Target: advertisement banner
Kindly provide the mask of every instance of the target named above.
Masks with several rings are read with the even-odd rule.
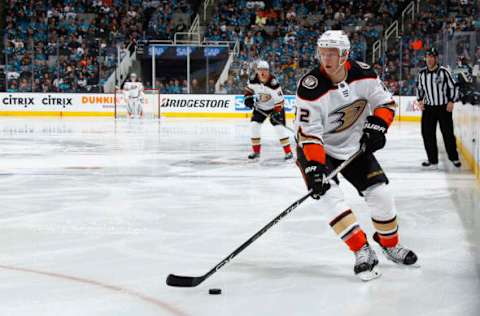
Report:
[[[90,112],[113,113],[114,105],[114,98],[113,94],[77,94],[55,93],[0,93],[0,114],[11,113],[19,113],[38,112],[52,113],[67,112],[76,112],[80,113]]]
[[[246,112],[248,112],[253,111],[252,110],[244,105],[244,96],[242,95],[235,95],[234,97],[235,111]],[[295,102],[295,95],[284,95],[285,100],[285,104],[284,105],[286,113],[292,113],[294,112]]]
[[[394,99],[400,108],[397,112],[397,116],[400,120],[409,121],[419,121],[421,117],[421,110],[417,107],[416,97],[412,96],[394,96]]]
[[[61,93],[0,93],[0,115],[59,115],[96,116],[113,116],[115,108],[114,94]],[[145,96],[146,101],[145,110],[160,108],[160,116],[184,117],[235,117],[242,118],[249,117],[252,110],[244,106],[244,95],[209,95],[193,94],[189,95],[173,94],[150,94]],[[402,97],[394,96],[395,100],[399,106],[396,117],[405,120],[420,120],[421,112],[416,106],[415,97],[408,96]],[[292,118],[295,111],[295,95],[285,95],[285,107],[288,118]],[[117,109],[124,109],[126,103],[122,96],[117,94]]]
[[[171,94],[160,95],[161,113],[191,112],[203,112],[205,113],[218,112],[222,113],[227,112],[236,112],[236,96],[232,95],[201,95],[193,94],[189,95]]]

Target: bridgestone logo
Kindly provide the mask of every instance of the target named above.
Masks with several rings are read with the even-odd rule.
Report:
[[[161,105],[162,108],[216,108],[214,109],[223,108],[229,108],[230,104],[230,100],[195,100],[191,99],[187,100],[163,99]]]

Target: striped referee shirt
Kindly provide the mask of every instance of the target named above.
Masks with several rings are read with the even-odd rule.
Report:
[[[448,69],[442,66],[437,66],[437,68],[431,71],[426,67],[421,69],[417,77],[416,85],[417,91],[417,100],[422,101],[423,99],[425,105],[434,106],[446,105],[449,102],[455,102],[457,98],[457,90],[452,77]]]

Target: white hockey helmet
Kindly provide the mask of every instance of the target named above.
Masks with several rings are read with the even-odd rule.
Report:
[[[350,50],[350,43],[349,39],[347,35],[344,31],[340,30],[328,30],[321,35],[317,41],[317,48],[337,48],[339,51],[339,56],[345,56]]]
[[[136,73],[131,73],[130,76],[131,81],[132,80],[136,80],[137,78],[137,77]]]
[[[265,69],[269,70],[269,65],[267,61],[261,60],[259,61],[258,61],[256,66],[257,70],[261,69]]]

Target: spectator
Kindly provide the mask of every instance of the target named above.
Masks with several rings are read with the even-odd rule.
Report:
[[[220,83],[219,88],[216,92],[218,94],[227,94],[227,91],[222,83],[221,85]]]
[[[200,87],[197,79],[192,79],[191,83],[190,92],[190,93],[195,94],[200,94],[205,92],[205,90]]]

